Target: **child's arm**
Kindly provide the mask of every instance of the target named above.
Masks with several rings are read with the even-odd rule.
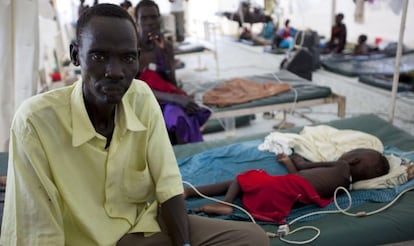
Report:
[[[290,157],[283,153],[279,154],[277,156],[278,163],[279,162],[283,164],[284,164],[287,169],[289,173],[297,173],[298,171],[295,165],[292,161]]]
[[[309,169],[311,168],[326,167],[330,167],[336,164],[338,162],[313,162],[305,160],[304,158],[299,155],[295,154],[291,157],[292,163],[296,166],[297,170]]]

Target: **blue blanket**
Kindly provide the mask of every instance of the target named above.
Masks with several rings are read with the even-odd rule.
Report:
[[[274,154],[269,152],[263,152],[256,149],[263,140],[254,140],[241,143],[233,144],[213,149],[196,154],[190,157],[178,160],[179,166],[183,180],[187,181],[196,186],[211,184],[223,181],[234,179],[236,175],[244,171],[254,169],[265,169],[269,174],[278,175],[286,174],[287,170],[282,164],[278,163]],[[391,189],[365,190],[353,191],[351,192],[353,208],[368,202],[389,202],[405,189],[414,187],[414,179],[405,184]],[[315,205],[309,205],[293,208],[290,215],[287,219],[288,222],[302,215],[317,211],[321,211],[336,210],[335,204],[331,203],[326,208],[321,208]],[[187,200],[187,205],[189,213],[194,213],[192,209],[211,202],[207,200],[199,198],[192,198]],[[386,147],[385,154],[392,154],[409,159],[414,161],[414,153],[405,153],[393,147]],[[233,214],[228,216],[216,216],[224,219],[241,220],[249,220],[248,216],[238,210],[234,210]],[[338,205],[343,208],[347,207],[349,202],[346,194],[337,196]],[[301,221],[312,220],[320,217],[323,215],[316,215],[307,217]],[[240,206],[242,201],[238,200],[234,202]],[[210,216],[202,213],[198,215]],[[216,198],[222,199],[221,196]]]

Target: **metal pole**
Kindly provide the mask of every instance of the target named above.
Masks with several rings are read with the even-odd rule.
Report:
[[[336,0],[332,0],[331,11],[331,25],[329,30],[331,30],[331,27],[335,25],[336,8]]]
[[[399,80],[400,67],[400,63],[402,51],[404,35],[406,20],[408,5],[409,0],[404,0],[404,3],[402,13],[400,26],[399,39],[397,49],[395,64],[395,68],[393,77],[392,96],[391,105],[391,109],[389,113],[389,123],[393,123],[395,111],[396,101],[397,91]]]

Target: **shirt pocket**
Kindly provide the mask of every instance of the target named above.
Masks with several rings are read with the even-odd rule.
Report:
[[[154,197],[154,191],[155,191],[153,182],[151,176],[147,167],[142,170],[137,170],[130,167],[125,167],[123,173],[123,192],[128,202],[136,203],[140,203],[149,201],[149,199]]]

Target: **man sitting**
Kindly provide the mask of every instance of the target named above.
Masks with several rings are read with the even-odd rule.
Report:
[[[139,35],[139,45],[141,49],[141,54],[139,60],[140,66],[138,78],[148,83],[155,95],[162,109],[165,122],[167,127],[171,142],[174,144],[178,144],[203,141],[202,134],[200,128],[208,119],[211,113],[208,110],[200,108],[193,98],[178,88],[175,75],[175,65],[173,45],[167,40],[166,40],[161,32],[161,20],[158,6],[153,0],[144,0],[139,2],[135,9]]]

